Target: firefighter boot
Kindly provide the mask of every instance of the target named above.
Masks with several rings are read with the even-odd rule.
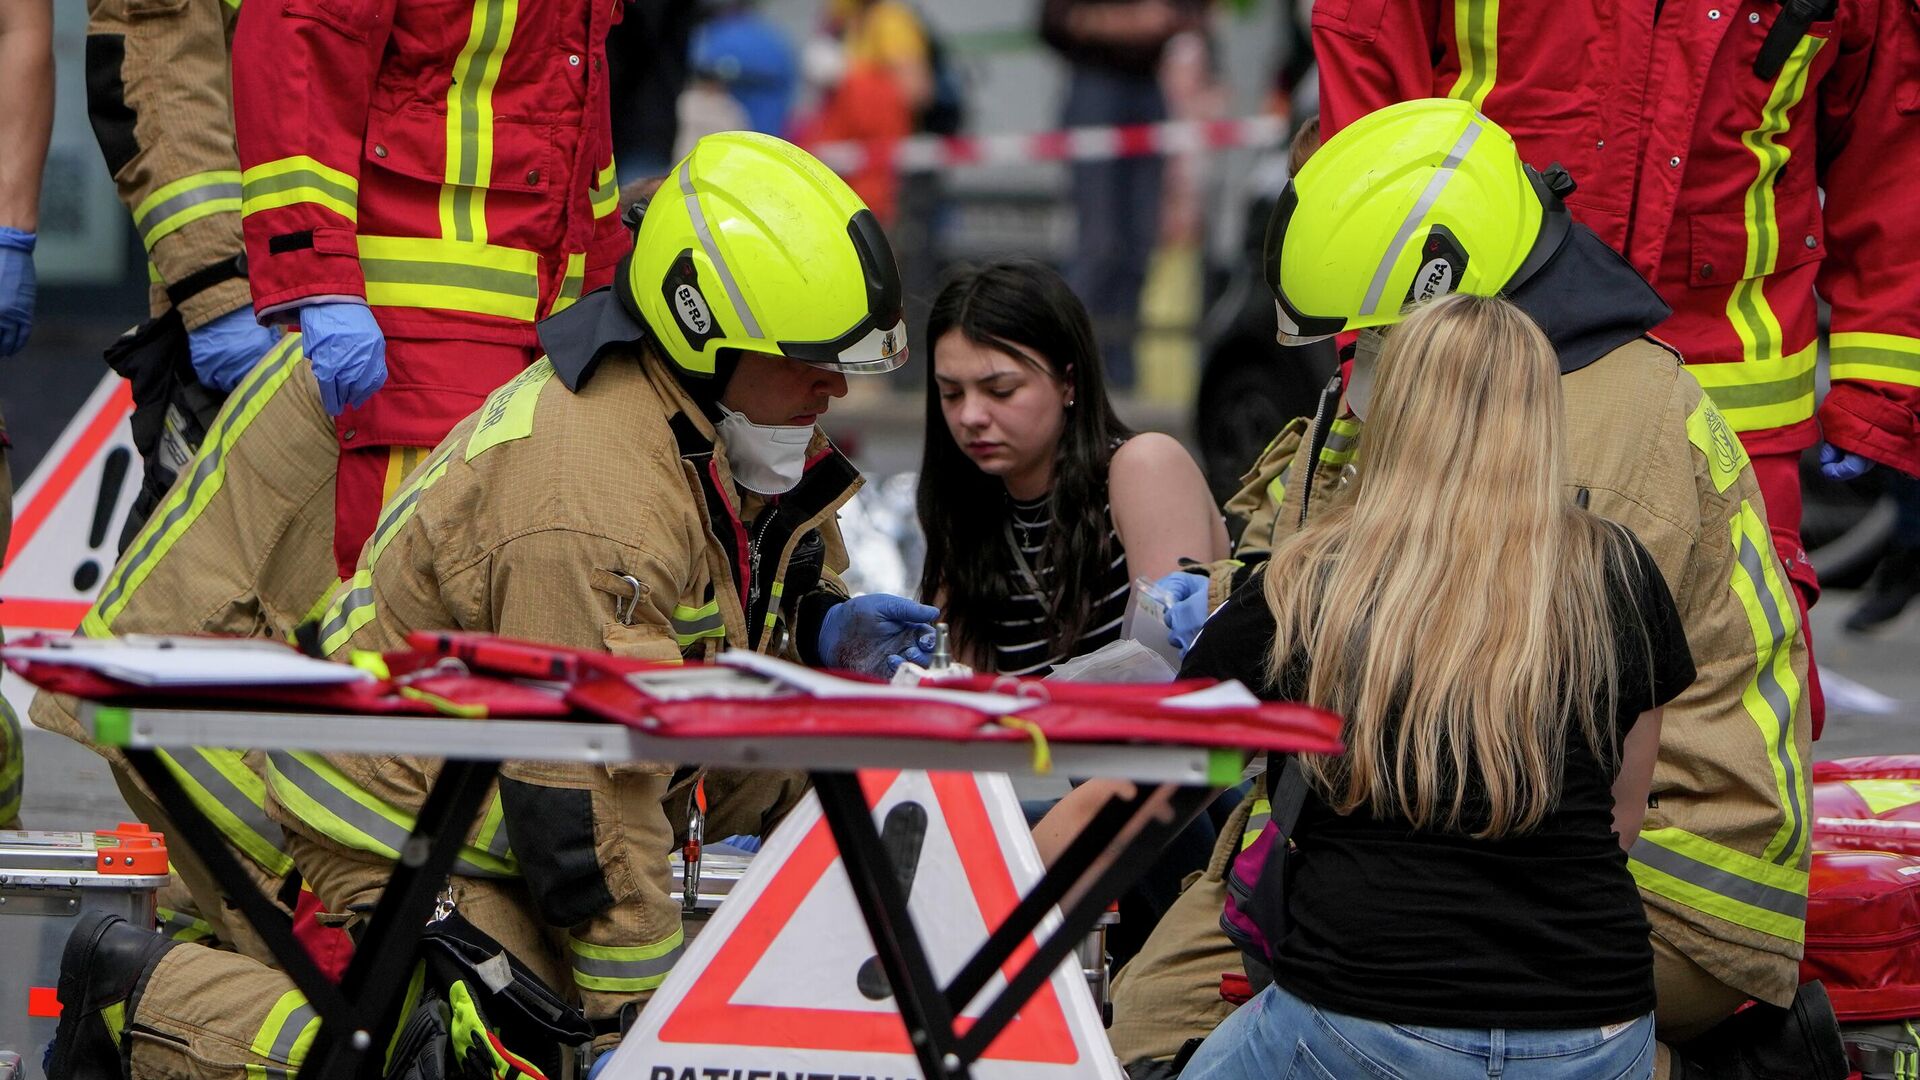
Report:
[[[1836,1017],[1823,985],[1816,980],[1801,985],[1790,1007],[1783,1009],[1759,1003],[1733,1016],[1699,1038],[1674,1048],[1674,1080],[1845,1080],[1851,1072]]]
[[[49,1080],[90,1080],[128,1075],[123,1034],[130,1021],[146,978],[166,952],[179,944],[153,931],[141,929],[120,916],[102,912],[86,912],[79,916],[63,952],[58,989],[61,1014],[47,1069]]]

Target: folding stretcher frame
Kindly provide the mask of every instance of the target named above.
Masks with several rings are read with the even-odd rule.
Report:
[[[1054,742],[1051,767],[1064,776],[1128,778],[1138,783],[1132,798],[1111,800],[947,985],[938,985],[854,770],[893,768],[1019,773],[1035,764],[1027,744],[904,737],[786,737],[710,739],[654,736],[621,724],[549,720],[482,720],[122,706],[82,702],[82,718],[100,744],[122,748],[188,843],[204,861],[322,1018],[321,1029],[301,1071],[310,1080],[376,1076],[421,933],[456,854],[503,760],[522,759],[604,763],[666,759],[747,768],[807,769],[927,1080],[967,1080],[970,1068],[1118,896],[1142,874],[1169,840],[1220,791],[1241,779],[1249,753],[1223,748]],[[153,751],[197,746],[448,757],[340,984],[322,974]],[[1057,904],[1062,918],[972,1024],[957,1025],[955,1020]]]

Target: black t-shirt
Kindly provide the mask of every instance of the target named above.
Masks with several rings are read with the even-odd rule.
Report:
[[[1340,816],[1310,791],[1295,831],[1296,850],[1289,863],[1287,936],[1273,945],[1276,982],[1300,998],[1333,1011],[1384,1021],[1445,1027],[1563,1028],[1606,1025],[1645,1015],[1655,1004],[1648,922],[1612,825],[1614,768],[1602,766],[1571,722],[1560,802],[1535,829],[1491,840],[1416,828],[1397,812],[1377,819],[1366,806]],[[1628,581],[1609,574],[1620,662],[1616,747],[1641,712],[1663,705],[1692,683],[1696,670],[1671,596],[1648,552],[1635,539]],[[1182,675],[1238,679],[1268,699],[1304,697],[1304,655],[1272,684],[1264,675],[1276,628],[1257,574],[1213,616],[1184,662]]]

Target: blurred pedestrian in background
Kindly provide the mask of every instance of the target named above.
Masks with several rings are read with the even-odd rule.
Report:
[[[914,13],[898,0],[835,0],[829,6],[819,32],[809,40],[801,57],[806,80],[819,96],[813,112],[795,128],[801,143],[855,142],[865,151],[859,167],[837,169],[883,224],[891,229],[895,221],[900,182],[891,160],[895,145],[912,132],[915,103],[930,94],[931,82],[925,63],[925,38]]]
[[[797,52],[785,28],[761,12],[760,5],[749,0],[726,0],[710,5],[710,13],[692,32],[690,66],[694,73],[712,78],[723,84],[745,111],[747,129],[784,138],[788,132],[799,84],[800,72]]]
[[[690,40],[698,9],[697,0],[619,0],[625,14],[606,39],[609,72],[608,87],[617,178],[622,182],[663,175],[676,159],[677,101],[688,78]]]
[[[1199,361],[1195,337],[1189,330],[1201,321],[1203,300],[1202,256],[1211,218],[1207,211],[1209,197],[1220,195],[1213,183],[1219,163],[1216,152],[1197,145],[1165,154],[1157,238],[1138,304],[1140,332],[1135,341],[1135,395],[1158,401],[1182,401],[1188,396]],[[1217,51],[1211,34],[1203,28],[1179,33],[1166,44],[1158,75],[1171,120],[1199,123],[1225,118],[1231,105],[1231,91],[1219,78]]]
[[[720,132],[751,129],[750,118],[721,75],[712,69],[703,67],[696,61],[693,65],[686,85],[680,92],[676,105],[677,120],[674,144],[674,156],[676,160],[684,158],[702,137]]]
[[[1068,276],[1076,293],[1087,300],[1110,383],[1118,390],[1131,390],[1135,380],[1133,345],[1142,286],[1158,235],[1163,164],[1159,156],[1144,156],[1073,163],[1072,186],[1077,224],[1076,245]],[[1206,7],[1205,0],[1046,0],[1042,13],[1041,36],[1071,64],[1061,122],[1068,127],[1155,123],[1168,117],[1159,78],[1160,59],[1168,42],[1180,33],[1197,28]]]

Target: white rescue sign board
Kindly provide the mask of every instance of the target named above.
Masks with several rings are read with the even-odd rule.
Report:
[[[899,1011],[880,973],[870,937],[816,796],[809,794],[775,833],[642,1013],[603,1075],[610,1080],[924,1080]],[[862,772],[862,783],[889,851],[913,855],[908,907],[937,981],[945,985],[1041,875],[1042,867],[1011,784],[1003,774]],[[1083,974],[1071,953],[970,1070],[978,1080],[1122,1080]],[[1030,938],[962,1015],[961,1029],[994,997],[1035,946]],[[1040,925],[1043,935],[1059,922],[1057,913]]]

